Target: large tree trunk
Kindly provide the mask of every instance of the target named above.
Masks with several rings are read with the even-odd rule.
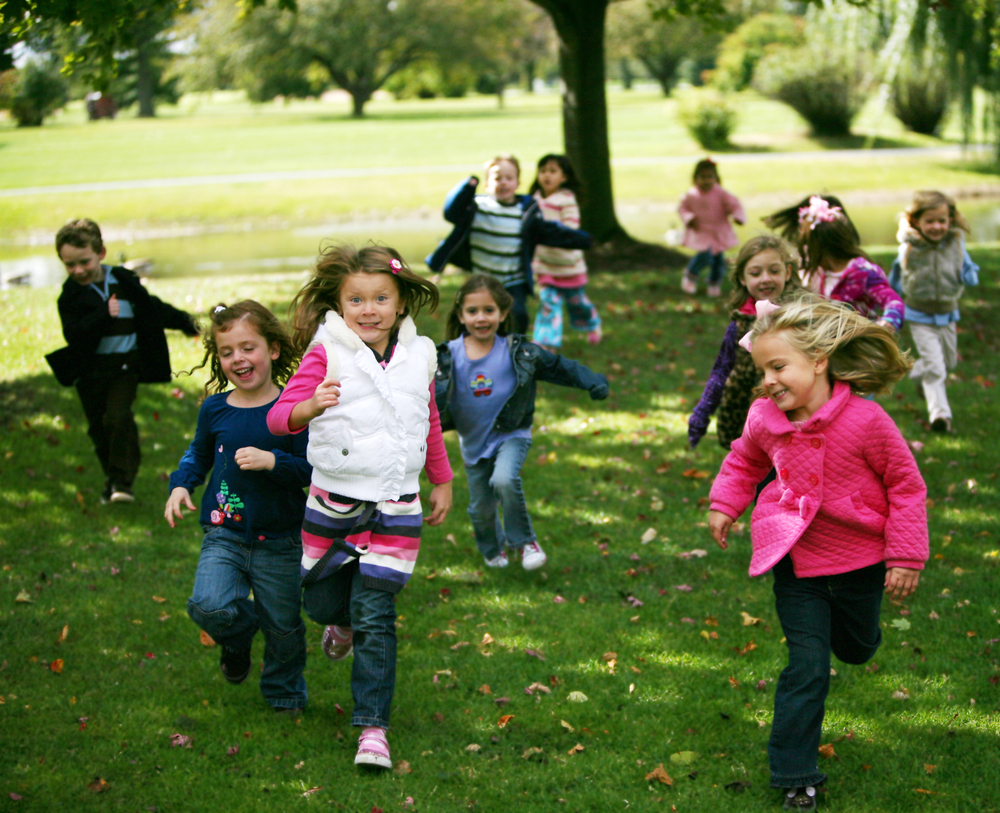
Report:
[[[150,43],[143,42],[137,45],[136,54],[136,91],[139,111],[137,116],[145,118],[155,117],[155,109],[154,100],[156,79],[154,73],[152,64]]]

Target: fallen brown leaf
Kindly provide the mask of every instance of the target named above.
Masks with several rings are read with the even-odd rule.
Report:
[[[819,754],[828,759],[835,757],[835,749],[833,743],[829,743],[824,745],[820,745],[818,749]]]
[[[510,720],[515,716],[513,715],[503,715],[498,721],[498,727],[503,728],[507,725]]]
[[[585,748],[582,744],[578,743],[566,752],[571,756],[577,753],[584,752]]]
[[[663,784],[670,786],[673,784],[673,780],[666,772],[662,763],[660,763],[656,768],[645,776],[646,781],[658,781]]]
[[[208,633],[203,630],[200,634],[200,642],[203,646],[210,647],[215,646],[215,641]]]

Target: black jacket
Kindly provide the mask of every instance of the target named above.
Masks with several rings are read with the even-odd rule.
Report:
[[[501,410],[494,425],[495,431],[506,432],[532,427],[537,380],[587,390],[593,400],[602,400],[608,396],[609,390],[607,378],[576,362],[544,350],[525,336],[513,334],[497,338],[506,341],[517,378],[516,388]],[[438,367],[435,377],[435,399],[440,415],[442,432],[456,428],[450,413],[450,401],[454,388],[454,361],[447,343],[437,345]]]
[[[96,349],[102,337],[108,334],[113,320],[108,311],[107,302],[89,285],[81,285],[67,277],[57,303],[64,336],[69,346],[48,354],[46,358],[61,384],[69,386],[95,369]],[[140,383],[157,383],[170,381],[171,373],[168,347],[164,329],[177,329],[191,336],[198,335],[197,325],[189,314],[166,303],[148,292],[134,272],[122,267],[112,267],[111,271],[118,283],[122,298],[132,303],[139,358],[135,370]]]

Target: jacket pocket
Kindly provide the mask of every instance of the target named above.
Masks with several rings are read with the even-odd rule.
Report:
[[[855,492],[849,496],[823,502],[821,510],[830,519],[849,528],[857,529],[866,533],[880,535],[884,530],[886,522],[886,517],[867,506],[859,492]]]
[[[315,437],[311,437],[307,457],[312,465],[326,472],[334,472],[345,466],[350,459],[353,451],[353,437],[346,427],[339,426],[326,428]]]

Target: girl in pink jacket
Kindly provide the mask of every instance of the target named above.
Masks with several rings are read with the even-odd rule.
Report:
[[[763,378],[763,397],[752,404],[742,438],[735,441],[712,487],[709,525],[713,536],[724,549],[729,528],[753,500],[756,486],[773,465],[778,477],[763,490],[751,517],[751,577],[773,570],[777,611],[788,645],[789,661],[778,681],[769,753],[772,787],[786,789],[785,809],[814,810],[817,786],[827,779],[816,764],[829,682],[831,650],[844,663],[861,664],[871,659],[881,642],[879,618],[882,591],[899,600],[913,593],[928,555],[925,484],[898,428],[879,405],[860,396],[885,390],[905,375],[912,362],[899,350],[890,330],[835,302],[807,295],[780,307],[761,302],[754,327],[743,340]]]
[[[709,266],[707,294],[717,298],[721,293],[721,283],[725,273],[725,251],[738,245],[739,241],[730,223],[730,218],[740,225],[746,222],[746,216],[741,203],[736,197],[722,188],[716,163],[708,157],[697,162],[693,175],[693,187],[682,197],[678,210],[685,229],[681,244],[696,251],[682,277],[682,291],[694,295],[697,291],[698,276],[704,267]]]

